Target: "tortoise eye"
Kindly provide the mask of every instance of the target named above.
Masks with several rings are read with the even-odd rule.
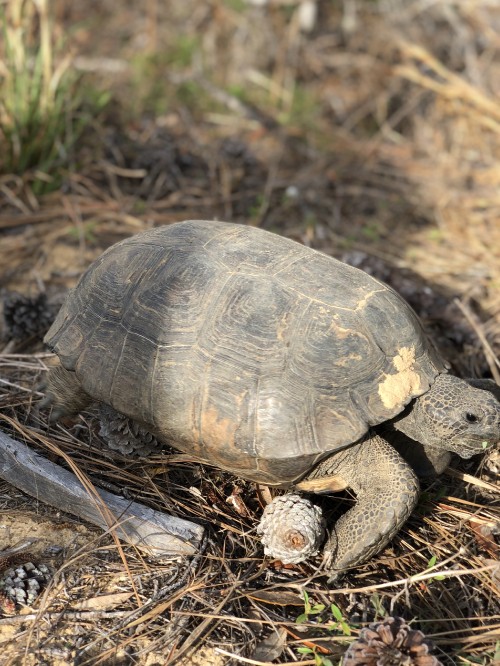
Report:
[[[468,423],[476,423],[479,419],[479,417],[472,413],[468,412],[465,415],[465,419],[466,419]]]

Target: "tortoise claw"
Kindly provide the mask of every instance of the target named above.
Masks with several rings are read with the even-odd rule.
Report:
[[[329,575],[328,580],[327,578],[327,583],[329,586],[337,582],[342,575],[342,572],[336,572],[334,573]]]
[[[335,550],[331,547],[337,543],[333,535],[333,531],[329,531],[327,542],[323,551],[322,566],[328,576],[327,583],[329,585],[338,581],[346,571],[339,569],[332,568],[335,558]]]

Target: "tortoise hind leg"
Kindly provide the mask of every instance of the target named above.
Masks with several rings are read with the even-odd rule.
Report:
[[[91,398],[83,389],[75,374],[59,364],[50,369],[46,382],[42,387],[45,393],[45,397],[39,404],[39,408],[52,408],[52,412],[50,417],[50,421],[55,421],[64,416],[78,413],[87,407],[91,403]]]
[[[319,464],[308,478],[320,478],[326,482],[328,476],[334,476],[336,485],[340,476],[356,494],[357,499],[355,506],[345,513],[335,524],[324,548],[325,561],[332,574],[332,579],[344,569],[362,563],[381,550],[398,531],[409,516],[417,502],[419,493],[419,485],[417,477],[411,468],[391,445],[379,436],[375,435],[370,438],[333,455]]]

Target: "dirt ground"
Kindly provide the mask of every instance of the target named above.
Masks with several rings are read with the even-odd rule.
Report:
[[[500,7],[495,0],[305,0],[130,1],[53,2],[53,36],[64,43],[85,99],[105,98],[73,145],[68,146],[56,185],[39,194],[37,169],[0,173],[0,297],[6,314],[0,333],[0,429],[64,465],[47,441],[70,458],[95,485],[207,527],[205,551],[191,560],[152,561],[126,545],[120,551],[111,537],[0,482],[0,572],[19,561],[2,560],[2,551],[32,538],[22,558],[49,564],[53,576],[31,608],[0,607],[0,664],[139,664],[339,664],[346,647],[368,623],[394,614],[403,617],[432,640],[436,657],[445,665],[494,664],[500,655],[498,452],[471,461],[454,460],[450,471],[424,489],[417,510],[398,535],[376,558],[348,573],[330,590],[316,562],[284,566],[264,558],[255,530],[264,503],[255,485],[207,467],[176,461],[173,449],[146,459],[133,459],[104,447],[95,410],[53,426],[36,406],[50,357],[40,340],[66,294],[89,264],[109,245],[144,229],[185,219],[222,219],[254,225],[290,237],[365,270],[393,286],[416,309],[428,333],[457,375],[500,378]],[[30,298],[46,294],[37,304],[25,301],[22,317],[7,308],[14,291]],[[304,592],[325,610],[296,622],[305,609]],[[352,498],[346,492],[328,506],[329,513],[345,510]]]

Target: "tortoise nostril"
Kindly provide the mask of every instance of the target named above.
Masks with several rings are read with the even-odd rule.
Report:
[[[479,419],[480,418],[476,415],[470,412],[465,413],[465,417],[468,423],[476,423]]]

